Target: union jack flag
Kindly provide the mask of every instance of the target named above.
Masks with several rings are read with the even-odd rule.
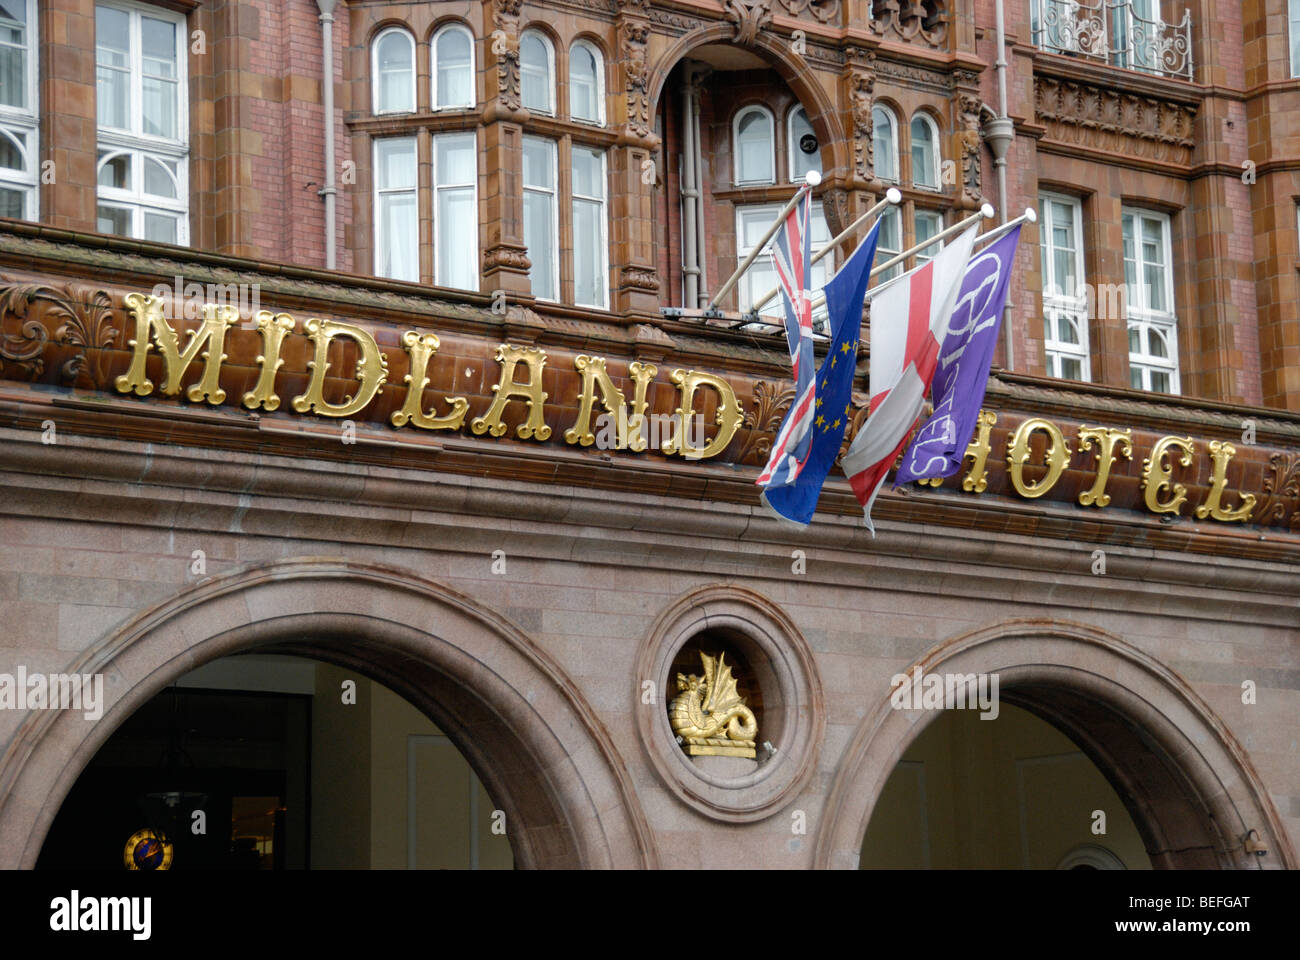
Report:
[[[786,486],[794,482],[807,462],[812,443],[812,428],[815,411],[815,379],[812,331],[811,276],[811,191],[806,191],[801,204],[792,209],[773,241],[773,261],[784,307],[786,335],[793,369],[795,397],[772,448],[768,463],[756,481],[758,485],[767,488]]]

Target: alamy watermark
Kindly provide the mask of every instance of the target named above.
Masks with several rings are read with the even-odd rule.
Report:
[[[982,720],[995,720],[999,714],[998,697],[998,674],[924,673],[918,664],[911,674],[896,674],[891,677],[891,706],[895,709],[924,709],[928,710],[957,709],[980,709]]]
[[[210,283],[184,282],[184,278],[176,275],[171,286],[161,283],[154,286],[151,295],[162,300],[164,317],[169,321],[203,319],[205,306],[232,307],[237,309],[241,318],[253,318],[260,309],[260,284],[230,283]]]
[[[695,413],[686,418],[685,429],[683,429],[683,417],[678,414],[656,414],[642,415],[629,419],[625,406],[620,406],[617,417],[607,413],[595,417],[595,447],[600,450],[623,449],[646,450],[661,450],[666,442],[674,444],[687,459],[699,459],[706,443],[704,415]]]
[[[87,720],[99,720],[103,711],[103,674],[92,674],[36,673],[29,675],[25,666],[19,665],[16,674],[0,673],[0,709],[31,710],[43,709],[58,710],[82,710]]]

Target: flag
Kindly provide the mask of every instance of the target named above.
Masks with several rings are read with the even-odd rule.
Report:
[[[863,304],[878,240],[880,223],[879,218],[846,262],[824,288],[829,319],[830,337],[828,352],[816,374],[816,391],[810,449],[806,464],[792,485],[766,488],[761,496],[764,505],[780,517],[805,525],[811,521],[823,485],[838,455],[850,415],[851,392],[856,368],[856,349],[861,328]]]
[[[789,485],[796,479],[806,463],[812,440],[816,379],[814,373],[811,294],[811,191],[806,191],[803,204],[792,209],[774,239],[773,260],[784,308],[786,337],[791,358],[795,391],[795,397],[778,433],[766,466],[756,481],[758,485],[768,487]]]
[[[917,418],[936,369],[940,342],[946,340],[946,330],[978,227],[972,226],[928,263],[889,283],[872,302],[868,418],[843,459],[843,469],[864,511],[864,521],[875,535],[870,516],[874,499]]]
[[[966,269],[946,337],[942,345],[932,389],[934,413],[915,433],[895,478],[895,486],[925,478],[950,476],[959,471],[982,404],[1019,240],[1020,226],[973,256]]]

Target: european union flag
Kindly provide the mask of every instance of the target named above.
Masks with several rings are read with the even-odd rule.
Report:
[[[851,411],[851,395],[856,363],[856,350],[861,329],[862,311],[878,239],[880,223],[879,218],[847,261],[824,288],[830,327],[829,350],[817,372],[816,408],[812,432],[812,446],[805,466],[793,484],[765,491],[762,498],[765,505],[782,518],[806,525],[811,521],[823,485],[839,453]]]

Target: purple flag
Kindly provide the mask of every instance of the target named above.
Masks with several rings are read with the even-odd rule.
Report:
[[[920,479],[951,476],[959,470],[982,404],[1021,230],[1018,225],[1006,235],[972,256],[966,269],[956,304],[941,345],[938,366],[932,383],[933,415],[914,433],[893,483],[897,486]]]

